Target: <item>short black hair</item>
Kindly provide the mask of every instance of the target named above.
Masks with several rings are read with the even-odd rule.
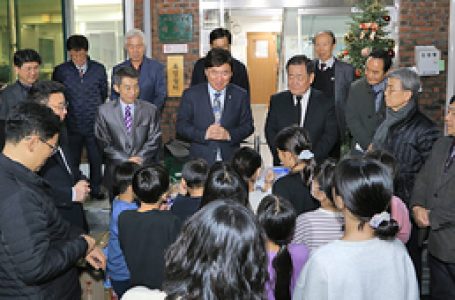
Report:
[[[113,84],[119,86],[121,83],[123,78],[126,77],[136,79],[140,78],[139,77],[139,72],[131,67],[129,66],[122,66],[115,70],[115,72],[113,78]]]
[[[137,170],[133,177],[132,185],[134,193],[138,197],[141,202],[148,203],[157,203],[160,199],[163,194],[168,190],[169,186],[169,175],[166,169],[162,166],[158,164],[151,165],[145,166]]]
[[[233,69],[233,60],[230,52],[227,50],[219,48],[212,48],[208,53],[204,61],[204,65],[205,69],[213,67],[217,67],[221,66],[225,64],[229,64],[231,68],[231,72]]]
[[[59,82],[47,80],[38,81],[33,84],[30,90],[28,96],[28,100],[32,101],[37,103],[46,105],[48,102],[50,94],[62,93],[63,94],[65,90],[65,86]]]
[[[323,30],[325,31],[321,31],[316,34],[315,35],[313,38],[313,44],[317,43],[316,42],[316,38],[321,35],[325,34],[330,36],[332,40],[332,44],[335,45],[336,43],[336,38],[333,32],[334,31],[328,30]]]
[[[214,40],[226,37],[228,41],[229,45],[231,45],[232,40],[232,36],[229,30],[228,30],[224,28],[217,28],[211,31],[209,36],[210,44],[212,44]]]
[[[21,68],[24,63],[31,62],[35,62],[39,64],[43,63],[42,62],[41,58],[38,52],[32,49],[23,49],[15,52],[13,58],[14,67],[15,66]]]
[[[306,71],[308,75],[314,73],[314,63],[305,55],[295,55],[288,60],[286,64],[286,70],[288,73],[290,65],[305,65],[306,67]]]
[[[118,195],[124,193],[128,187],[132,185],[132,181],[134,174],[141,166],[133,162],[128,161],[120,164],[114,169],[113,180],[113,194],[117,196]]]
[[[455,95],[454,95],[450,98],[449,103],[449,104],[453,104],[451,103],[455,102]]]
[[[394,155],[388,151],[383,149],[376,149],[374,150],[370,150],[365,153],[365,157],[368,158],[376,160],[380,162],[386,166],[390,168],[391,172],[394,177],[397,173],[397,163],[396,159]]]
[[[262,165],[262,159],[259,153],[253,149],[248,147],[242,147],[236,151],[232,157],[231,164],[234,170],[242,177],[245,182],[251,181],[253,176],[256,172]]]
[[[188,188],[192,189],[195,188],[199,188],[204,186],[207,179],[209,169],[208,165],[206,161],[202,159],[194,159],[196,160],[191,160],[187,162],[183,165],[182,172],[182,177],[185,181]]]
[[[80,51],[78,50],[83,50],[88,51],[89,47],[89,43],[87,38],[85,36],[81,35],[72,35],[67,39],[66,44],[66,46],[68,51],[73,50]]]
[[[5,126],[5,142],[17,143],[26,137],[32,135],[38,135],[41,140],[48,140],[55,136],[55,134],[59,133],[61,124],[60,120],[51,109],[46,106],[36,103],[27,101],[19,104],[12,109],[8,115]]]
[[[371,53],[368,56],[369,58],[382,59],[384,64],[384,66],[383,71],[386,72],[389,70],[392,64],[392,59],[388,52],[382,49],[373,49]]]

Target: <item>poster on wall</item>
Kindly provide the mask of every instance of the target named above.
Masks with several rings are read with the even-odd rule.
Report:
[[[159,38],[160,42],[167,43],[177,43],[190,42],[192,41],[193,25],[193,14],[160,14],[159,17]]]
[[[171,55],[167,57],[167,62],[166,67],[167,65],[167,93],[169,97],[179,97],[182,95],[184,87],[184,62],[183,55]]]

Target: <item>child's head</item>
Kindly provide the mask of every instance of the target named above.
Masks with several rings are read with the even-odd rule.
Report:
[[[255,181],[257,177],[261,167],[262,163],[262,159],[259,153],[253,149],[248,147],[242,147],[235,152],[232,159],[231,164],[234,170],[243,178],[245,182]]]
[[[291,126],[283,129],[278,133],[275,139],[275,144],[278,152],[279,158],[283,165],[287,167],[292,167],[299,161],[307,161],[312,160],[314,156],[311,152],[311,144],[309,136],[307,132],[304,128],[297,126]]]
[[[321,202],[328,200],[331,205],[335,206],[332,195],[333,180],[336,164],[336,160],[329,158],[315,168],[314,174],[312,182],[311,191],[312,196]]]
[[[182,178],[184,181],[186,186],[189,190],[199,188],[203,188],[205,183],[207,179],[208,171],[209,170],[208,165],[206,161],[202,159],[194,159],[196,160],[191,160],[187,162],[183,165],[182,172]]]
[[[278,251],[272,262],[276,275],[274,291],[276,299],[291,299],[290,286],[293,267],[291,257],[287,247],[293,237],[296,221],[296,213],[291,203],[283,198],[275,195],[268,195],[262,199],[257,210],[257,214],[258,220],[264,231],[268,239],[279,247]]]
[[[338,208],[347,209],[354,217],[360,221],[359,226],[359,231],[367,224],[373,228],[375,235],[382,239],[394,238],[399,229],[397,222],[388,215],[387,211],[393,192],[393,181],[390,169],[379,162],[375,160],[366,158],[349,158],[341,161],[336,167],[334,179],[334,198]]]
[[[133,162],[124,162],[116,167],[114,171],[113,180],[113,191],[115,196],[126,193],[132,185],[132,181],[134,173],[139,169],[140,165]],[[130,190],[132,194],[132,189],[130,189]]]
[[[390,169],[394,178],[397,172],[397,164],[396,159],[393,154],[385,150],[381,149],[375,149],[377,150],[373,150],[366,152],[365,157],[368,158],[376,160],[380,162],[386,166],[390,168]]]
[[[152,204],[157,203],[161,198],[167,191],[169,187],[169,174],[165,168],[158,164],[155,164],[142,167],[138,170],[136,172],[133,177],[132,187],[135,194],[141,202]]]
[[[248,205],[248,196],[246,184],[234,170],[230,165],[222,162],[216,162],[210,169],[204,189],[204,193],[201,202],[201,207],[213,201],[220,199],[236,199],[240,203],[246,206]]]

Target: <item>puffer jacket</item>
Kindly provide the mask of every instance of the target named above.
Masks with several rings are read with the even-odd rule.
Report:
[[[78,259],[84,256],[87,249],[87,243],[77,232],[73,232],[68,223],[61,218],[49,195],[49,186],[46,181],[20,164],[0,154],[0,295],[0,299],[33,299],[40,300],[59,299],[80,299],[81,293],[77,270],[74,266]]]
[[[396,158],[398,166],[394,182],[394,194],[400,198],[408,205],[410,200],[411,194],[414,184],[415,177],[420,170],[429,155],[434,143],[440,136],[440,132],[435,123],[419,111],[417,107],[411,111],[405,119],[399,123],[391,127],[387,136],[384,148],[392,153]]]

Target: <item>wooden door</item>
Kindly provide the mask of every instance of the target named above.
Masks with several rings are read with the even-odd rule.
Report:
[[[247,32],[247,64],[250,84],[251,96],[251,104],[264,104],[268,105],[270,97],[272,94],[276,93],[277,87],[278,58],[277,51],[277,33],[261,33]]]

